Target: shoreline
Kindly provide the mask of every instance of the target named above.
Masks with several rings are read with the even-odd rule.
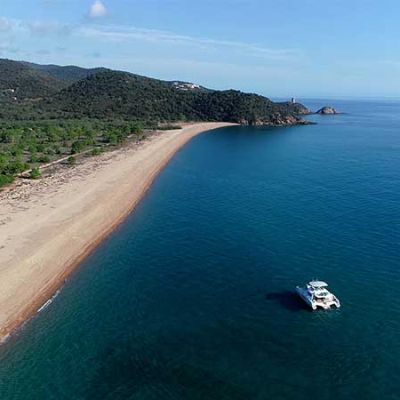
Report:
[[[66,279],[79,265],[134,209],[141,200],[157,176],[179,149],[194,137],[203,132],[223,127],[237,125],[230,123],[195,123],[184,126],[181,130],[166,131],[158,135],[153,136],[140,145],[132,145],[89,159],[73,168],[63,170],[37,181],[20,182],[12,188],[0,193],[0,237],[6,238],[0,245],[0,343],[32,316],[60,289]]]

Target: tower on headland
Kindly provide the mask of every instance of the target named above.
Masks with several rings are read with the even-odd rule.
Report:
[[[296,98],[294,97],[291,98],[291,103],[294,104],[296,103]]]

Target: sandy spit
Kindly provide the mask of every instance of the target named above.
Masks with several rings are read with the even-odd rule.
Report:
[[[167,131],[152,137],[140,145],[133,145],[89,159],[73,168],[67,168],[37,181],[21,180],[12,188],[0,193],[0,340],[8,335],[39,309],[57,290],[73,270],[133,209],[140,200],[159,172],[177,151],[194,136],[205,131],[231,125],[226,123],[199,123],[187,125],[181,130]]]

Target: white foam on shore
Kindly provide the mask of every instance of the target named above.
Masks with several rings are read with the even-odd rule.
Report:
[[[11,334],[9,333],[1,337],[0,338],[0,345],[3,344],[10,338]]]
[[[45,310],[54,300],[59,294],[60,293],[60,289],[56,291],[54,295],[41,306],[37,311],[37,313],[39,313]]]
[[[12,331],[3,336],[0,337],[0,345],[2,345],[6,343],[6,342],[17,334],[21,332],[28,323],[30,320],[34,318],[34,316],[32,316],[24,321],[21,325]],[[62,289],[62,287],[55,292],[53,296],[44,303],[36,312],[37,314],[40,313],[49,307],[57,296],[59,295]]]

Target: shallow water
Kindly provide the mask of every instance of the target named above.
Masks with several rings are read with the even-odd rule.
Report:
[[[315,395],[319,399],[397,399],[400,395],[400,346],[399,342],[400,326],[400,219],[398,209],[400,198],[400,102],[334,102],[330,103],[348,114],[333,116],[311,116],[319,125],[286,128],[225,128],[196,137],[177,154],[161,174],[135,211],[81,266],[50,305],[0,348],[0,396],[2,400],[21,399],[305,399]],[[311,313],[294,294],[292,289],[312,278],[326,279],[343,304],[339,311]],[[325,104],[319,101],[305,103],[314,109]]]

